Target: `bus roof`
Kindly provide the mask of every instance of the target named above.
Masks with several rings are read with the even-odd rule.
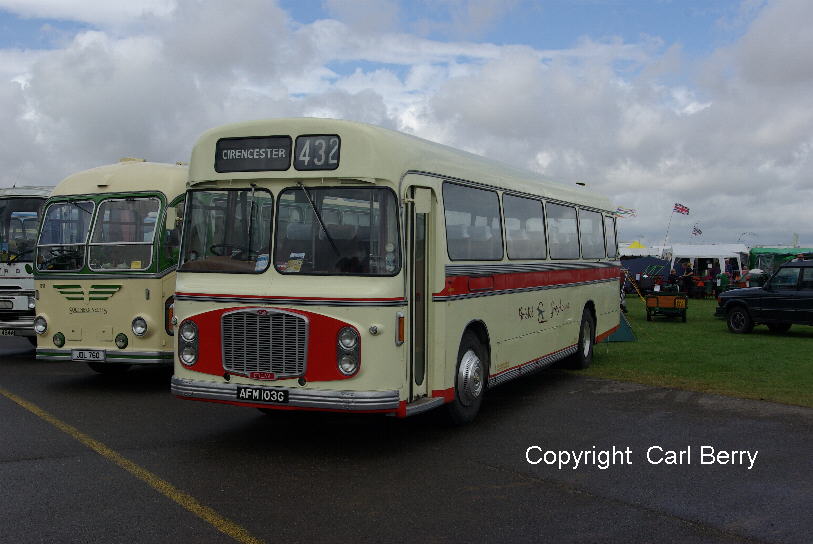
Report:
[[[123,160],[117,163],[98,167],[72,174],[60,182],[54,189],[50,196],[57,196],[154,191],[162,192],[170,198],[185,191],[187,169],[186,165],[145,162],[140,160]]]
[[[610,199],[581,187],[571,187],[546,179],[536,173],[406,134],[367,124],[334,119],[294,118],[252,121],[227,125],[211,129],[201,135],[193,148],[189,174],[190,186],[211,180],[286,179],[386,179],[397,182],[406,171],[415,171],[436,174],[531,194],[606,210],[612,209]],[[215,151],[218,140],[226,138],[281,136],[289,136],[294,140],[301,135],[326,135],[339,135],[341,142],[341,158],[335,170],[298,171],[292,165],[285,171],[242,172],[216,172],[215,167]]]
[[[21,186],[19,187],[0,188],[0,198],[17,197],[48,197],[54,188],[53,186]]]

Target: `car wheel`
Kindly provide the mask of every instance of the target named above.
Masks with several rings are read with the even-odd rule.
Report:
[[[589,310],[585,308],[582,316],[579,337],[577,347],[577,351],[568,361],[568,367],[574,369],[585,369],[589,367],[592,361],[593,351],[595,339],[595,324],[592,315]]]
[[[774,333],[784,333],[788,331],[791,327],[792,323],[771,323],[766,325],[770,331]]]
[[[112,375],[117,375],[128,371],[131,365],[122,363],[109,363],[87,362],[88,366],[93,370],[101,374]]]
[[[739,334],[750,333],[753,329],[753,321],[747,309],[741,305],[736,305],[728,311],[727,323],[729,331]]]
[[[488,363],[486,350],[477,337],[473,332],[467,331],[462,338],[458,354],[455,376],[455,396],[453,401],[445,405],[449,421],[457,426],[474,420],[480,408],[487,384],[488,376]]]

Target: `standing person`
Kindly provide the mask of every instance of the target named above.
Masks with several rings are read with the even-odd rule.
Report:
[[[684,274],[681,277],[682,287],[685,292],[690,296],[692,291],[693,281],[693,270],[690,263],[685,264]]]
[[[730,279],[728,273],[722,270],[716,277],[715,288],[715,296],[722,292],[728,290]]]
[[[805,258],[804,254],[800,253],[801,254],[797,254],[795,258],[794,258],[792,262],[796,262],[805,260]]]

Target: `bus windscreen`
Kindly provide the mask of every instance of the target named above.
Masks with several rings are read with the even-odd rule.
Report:
[[[0,262],[7,263],[32,261],[39,222],[38,213],[44,198],[12,198],[0,200]]]
[[[384,188],[347,188],[299,187],[285,189],[279,195],[279,210],[276,228],[274,261],[277,271],[284,274],[393,276],[400,270],[397,204],[394,192]]]

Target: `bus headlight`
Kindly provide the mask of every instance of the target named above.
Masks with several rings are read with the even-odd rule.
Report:
[[[197,338],[197,328],[194,322],[190,321],[184,321],[180,327],[180,335],[182,340],[186,342],[191,342]]]
[[[356,357],[352,354],[344,354],[339,357],[338,366],[339,370],[345,375],[351,375],[355,373],[358,369],[358,361]]]
[[[33,327],[36,334],[43,335],[47,330],[47,322],[45,318],[41,316],[37,316],[34,321]]]
[[[345,327],[340,330],[338,337],[338,342],[340,347],[344,350],[350,351],[354,349],[357,344],[358,340],[358,335],[354,329],[350,327]]]
[[[197,361],[198,355],[198,332],[196,324],[192,321],[186,319],[179,328],[178,354],[180,361],[187,366],[191,366]]]
[[[53,342],[56,347],[60,348],[64,346],[65,342],[65,337],[63,333],[59,332],[57,332],[53,337]]]
[[[356,373],[359,368],[359,355],[360,343],[359,334],[354,327],[343,327],[339,332],[337,336],[337,365],[339,370],[343,375],[350,376]]]
[[[145,335],[147,331],[147,323],[145,319],[139,316],[133,319],[132,324],[132,330],[135,335],[140,337]]]

